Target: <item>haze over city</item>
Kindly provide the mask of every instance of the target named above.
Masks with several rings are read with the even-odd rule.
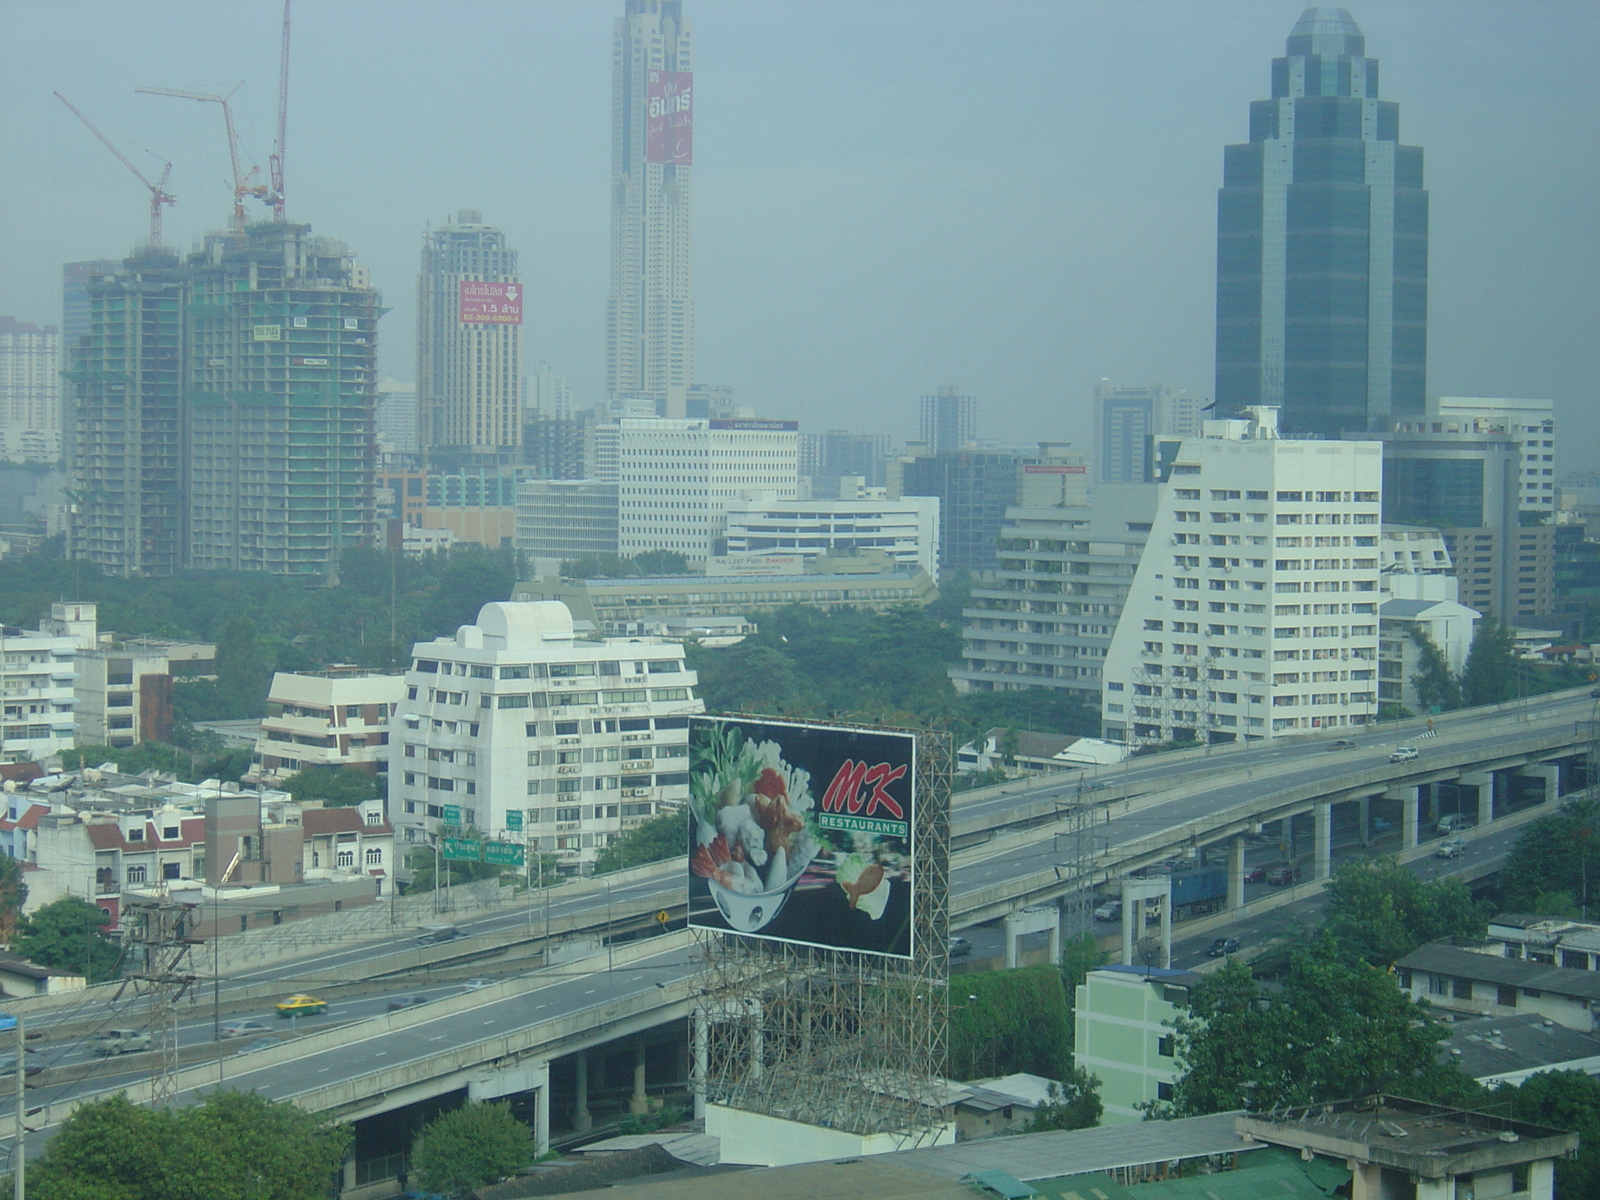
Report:
[[[982,438],[1090,437],[1090,391],[1101,377],[1212,392],[1217,192],[1224,144],[1246,141],[1248,104],[1269,94],[1268,65],[1300,11],[1299,3],[772,3],[699,0],[693,7],[699,93],[693,249],[698,379],[735,387],[740,404],[817,429],[915,435],[916,396],[948,381],[979,398]],[[475,207],[520,251],[529,300],[523,360],[567,375],[580,407],[603,400],[612,0],[554,3],[369,3],[305,0],[297,5],[289,114],[288,215],[351,244],[392,310],[381,324],[380,372],[413,381],[417,256],[423,229]],[[1423,147],[1431,199],[1428,394],[1552,397],[1562,424],[1562,470],[1589,466],[1600,444],[1592,403],[1600,365],[1599,88],[1592,66],[1600,49],[1600,10],[1590,3],[1509,3],[1364,3],[1351,8],[1382,68],[1381,95],[1401,105],[1401,141]],[[182,249],[226,221],[228,161],[213,107],[133,93],[138,84],[224,91],[245,80],[236,102],[247,161],[263,165],[271,148],[280,9],[277,4],[7,2],[0,10],[5,229],[0,235],[0,309],[39,323],[59,323],[61,262],[126,254],[145,235],[147,194],[50,93],[62,91],[154,178],[172,160],[168,243]]]

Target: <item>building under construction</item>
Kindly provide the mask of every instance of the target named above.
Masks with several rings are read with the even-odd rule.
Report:
[[[145,249],[113,272],[88,279],[89,325],[68,349],[68,452],[75,496],[69,553],[119,575],[166,575],[181,569],[255,570],[278,574],[325,576],[334,571],[340,549],[372,541],[376,332],[380,300],[346,246],[301,224],[269,222],[208,236],[202,249],[183,260],[161,249]]]

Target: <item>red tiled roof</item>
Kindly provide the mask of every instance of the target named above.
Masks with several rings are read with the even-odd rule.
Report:
[[[306,834],[314,836],[362,831],[368,829],[358,809],[350,807],[305,810],[302,815],[302,826]]]
[[[34,804],[22,815],[16,823],[16,827],[24,829],[36,829],[40,819],[50,811],[49,805]]]
[[[45,773],[39,763],[30,761],[21,763],[6,763],[0,764],[0,781],[26,782],[43,777]]]
[[[95,850],[111,850],[123,848],[126,844],[118,824],[107,822],[97,822],[86,825],[89,839]]]

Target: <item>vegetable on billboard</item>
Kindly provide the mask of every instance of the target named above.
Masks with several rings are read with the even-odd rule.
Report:
[[[693,926],[834,949],[910,958],[915,814],[915,738],[912,734],[750,719],[696,717],[690,721],[689,922]]]

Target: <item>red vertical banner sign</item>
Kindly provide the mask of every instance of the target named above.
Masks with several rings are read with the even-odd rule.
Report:
[[[462,280],[459,284],[458,320],[463,323],[522,324],[522,291],[517,283]]]
[[[692,73],[651,69],[647,78],[647,108],[646,155],[648,163],[662,165],[692,165]]]

